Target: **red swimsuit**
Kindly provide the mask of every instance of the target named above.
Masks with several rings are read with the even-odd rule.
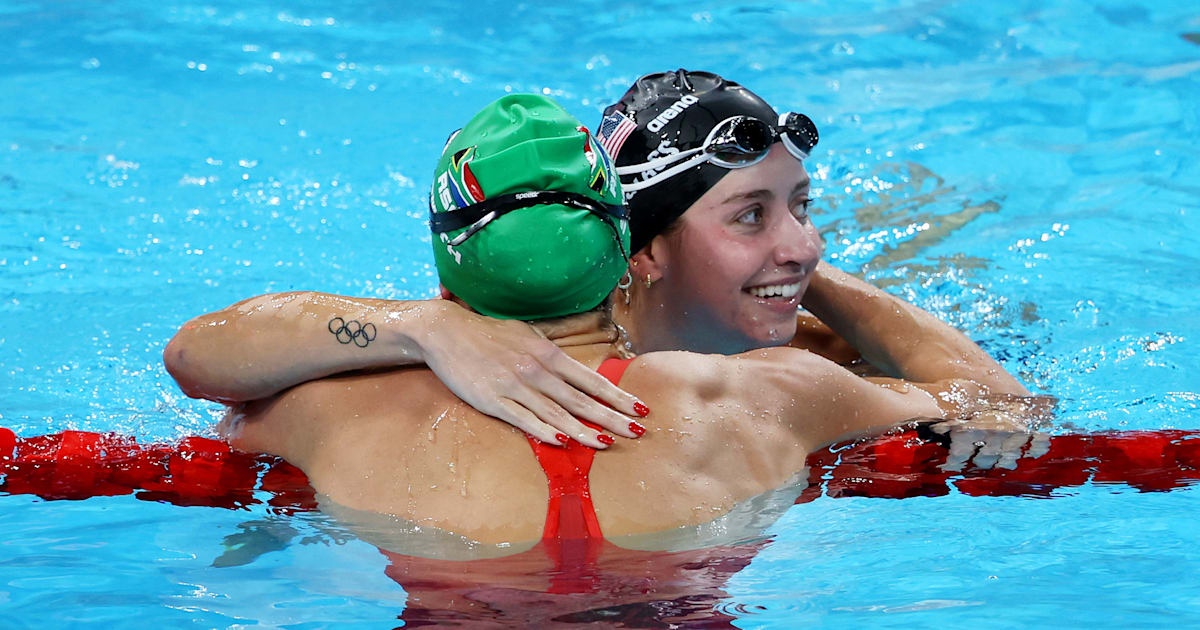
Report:
[[[549,501],[543,536],[543,540],[564,540],[603,537],[596,516],[589,489],[589,474],[595,450],[573,440],[562,446],[551,446],[529,436],[533,451],[545,473],[549,484]],[[632,359],[606,359],[597,371],[616,386]],[[583,420],[587,426],[599,430],[597,425]]]

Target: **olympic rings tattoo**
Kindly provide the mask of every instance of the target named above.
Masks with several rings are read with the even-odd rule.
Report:
[[[377,334],[376,327],[370,323],[360,325],[356,320],[346,321],[339,317],[335,317],[328,323],[328,329],[340,343],[345,344],[353,343],[359,347],[365,348],[375,339]]]

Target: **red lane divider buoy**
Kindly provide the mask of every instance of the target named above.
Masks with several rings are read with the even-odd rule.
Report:
[[[809,457],[810,485],[796,502],[808,502],[820,496],[895,498],[947,495],[953,488],[963,494],[975,496],[1051,496],[1055,490],[1087,484],[1123,484],[1141,491],[1164,491],[1200,483],[1200,432],[1173,430],[1110,432],[1051,436],[1049,450],[1039,457],[1022,457],[1014,469],[965,467],[962,471],[945,471],[947,448],[922,437],[917,430],[909,429],[861,441],[833,446]]]
[[[1014,470],[965,468],[961,471],[943,471],[948,452],[943,438],[936,438],[913,428],[854,442],[835,445],[809,456],[809,485],[796,502],[807,502],[822,496],[892,498],[945,496],[954,490],[970,496],[1051,496],[1055,490],[1088,484],[1123,484],[1141,491],[1164,491],[1200,483],[1200,432],[1173,430],[1108,432],[1051,436],[1048,451],[1039,457],[1022,457]],[[24,438],[0,427],[0,493],[35,495],[48,500],[75,500],[98,496],[133,495],[140,499],[183,505],[242,509],[265,501],[275,513],[287,513],[316,509],[315,494],[303,472],[278,457],[236,451],[223,441],[193,436],[170,444],[139,444],[134,438],[117,434],[74,431]]]
[[[175,443],[141,445],[134,438],[117,434],[74,431],[25,438],[15,437],[10,430],[0,428],[0,492],[12,494],[31,494],[50,500],[75,500],[98,496],[136,494],[139,499],[165,502],[180,505],[198,505],[236,509],[263,502],[255,492],[268,492],[267,501],[276,511],[284,512],[316,509],[314,493],[303,472],[279,458],[236,451],[223,441],[192,436]]]

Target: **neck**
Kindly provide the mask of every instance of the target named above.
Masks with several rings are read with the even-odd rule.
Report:
[[[735,354],[756,348],[752,345],[742,345],[740,340],[717,334],[705,334],[714,328],[699,314],[681,313],[668,307],[669,297],[660,291],[658,286],[648,289],[635,283],[629,290],[629,304],[625,303],[624,293],[614,294],[612,319],[622,334],[616,345],[624,349],[627,341],[629,351],[638,354],[661,351],[683,351],[707,354]]]
[[[619,356],[614,345],[618,338],[617,330],[606,313],[589,312],[582,314],[535,322],[531,324],[549,340],[565,350],[574,358],[586,364],[600,361],[611,356]]]
[[[616,342],[619,346],[633,353],[639,354],[656,351],[689,350],[689,345],[674,334],[683,327],[670,316],[664,304],[652,295],[653,291],[647,289],[635,282],[628,290],[629,300],[626,304],[625,293],[618,290],[612,300],[613,305],[612,320],[619,329],[621,338]]]

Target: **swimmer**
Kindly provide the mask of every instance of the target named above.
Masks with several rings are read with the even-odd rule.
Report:
[[[923,381],[861,377],[813,353],[785,346],[730,355],[653,351],[623,360],[607,313],[614,288],[625,271],[630,236],[613,165],[596,151],[596,140],[556,103],[538,95],[509,95],[484,109],[449,140],[435,171],[430,211],[436,265],[449,302],[494,317],[528,321],[573,360],[618,384],[656,409],[648,426],[629,421],[627,431],[644,436],[601,454],[559,433],[549,445],[532,439],[533,454],[522,445],[527,437],[465,404],[425,366],[315,379],[273,397],[235,406],[220,428],[236,448],[279,455],[305,471],[315,489],[344,507],[398,516],[485,543],[560,539],[587,539],[652,532],[711,521],[744,500],[783,484],[804,467],[807,454],[836,440],[899,425],[914,418],[949,417],[967,412],[982,386],[960,377],[987,371],[959,357],[957,337],[941,327],[913,327],[911,343],[929,349],[896,360],[901,377],[923,376]],[[888,317],[875,317],[858,324],[867,336],[897,325]],[[611,443],[613,439],[590,428],[596,441]]]
[[[809,179],[802,162],[818,138],[808,117],[791,113],[780,127],[776,111],[748,89],[711,73],[679,71],[642,76],[606,114],[597,132],[624,176],[631,215],[632,255],[627,275],[613,301],[620,347],[626,351],[669,350],[734,353],[754,348],[792,344],[846,364],[863,357],[877,373],[898,378],[914,365],[944,360],[962,369],[976,369],[969,377],[993,394],[1027,394],[1026,389],[971,341],[923,310],[819,261],[823,246],[807,213]],[[620,437],[636,437],[627,427],[649,408],[607,382],[522,322],[485,317],[450,300],[390,301],[301,292],[260,296],[187,322],[166,348],[164,363],[187,395],[229,403],[262,399],[302,382],[346,371],[424,364],[461,400],[548,443],[560,432],[594,448],[607,447],[576,418],[592,421]],[[739,139],[753,144],[741,156],[713,150],[721,133]],[[931,334],[942,340],[936,349],[917,342]],[[797,303],[811,313],[796,315]]]

